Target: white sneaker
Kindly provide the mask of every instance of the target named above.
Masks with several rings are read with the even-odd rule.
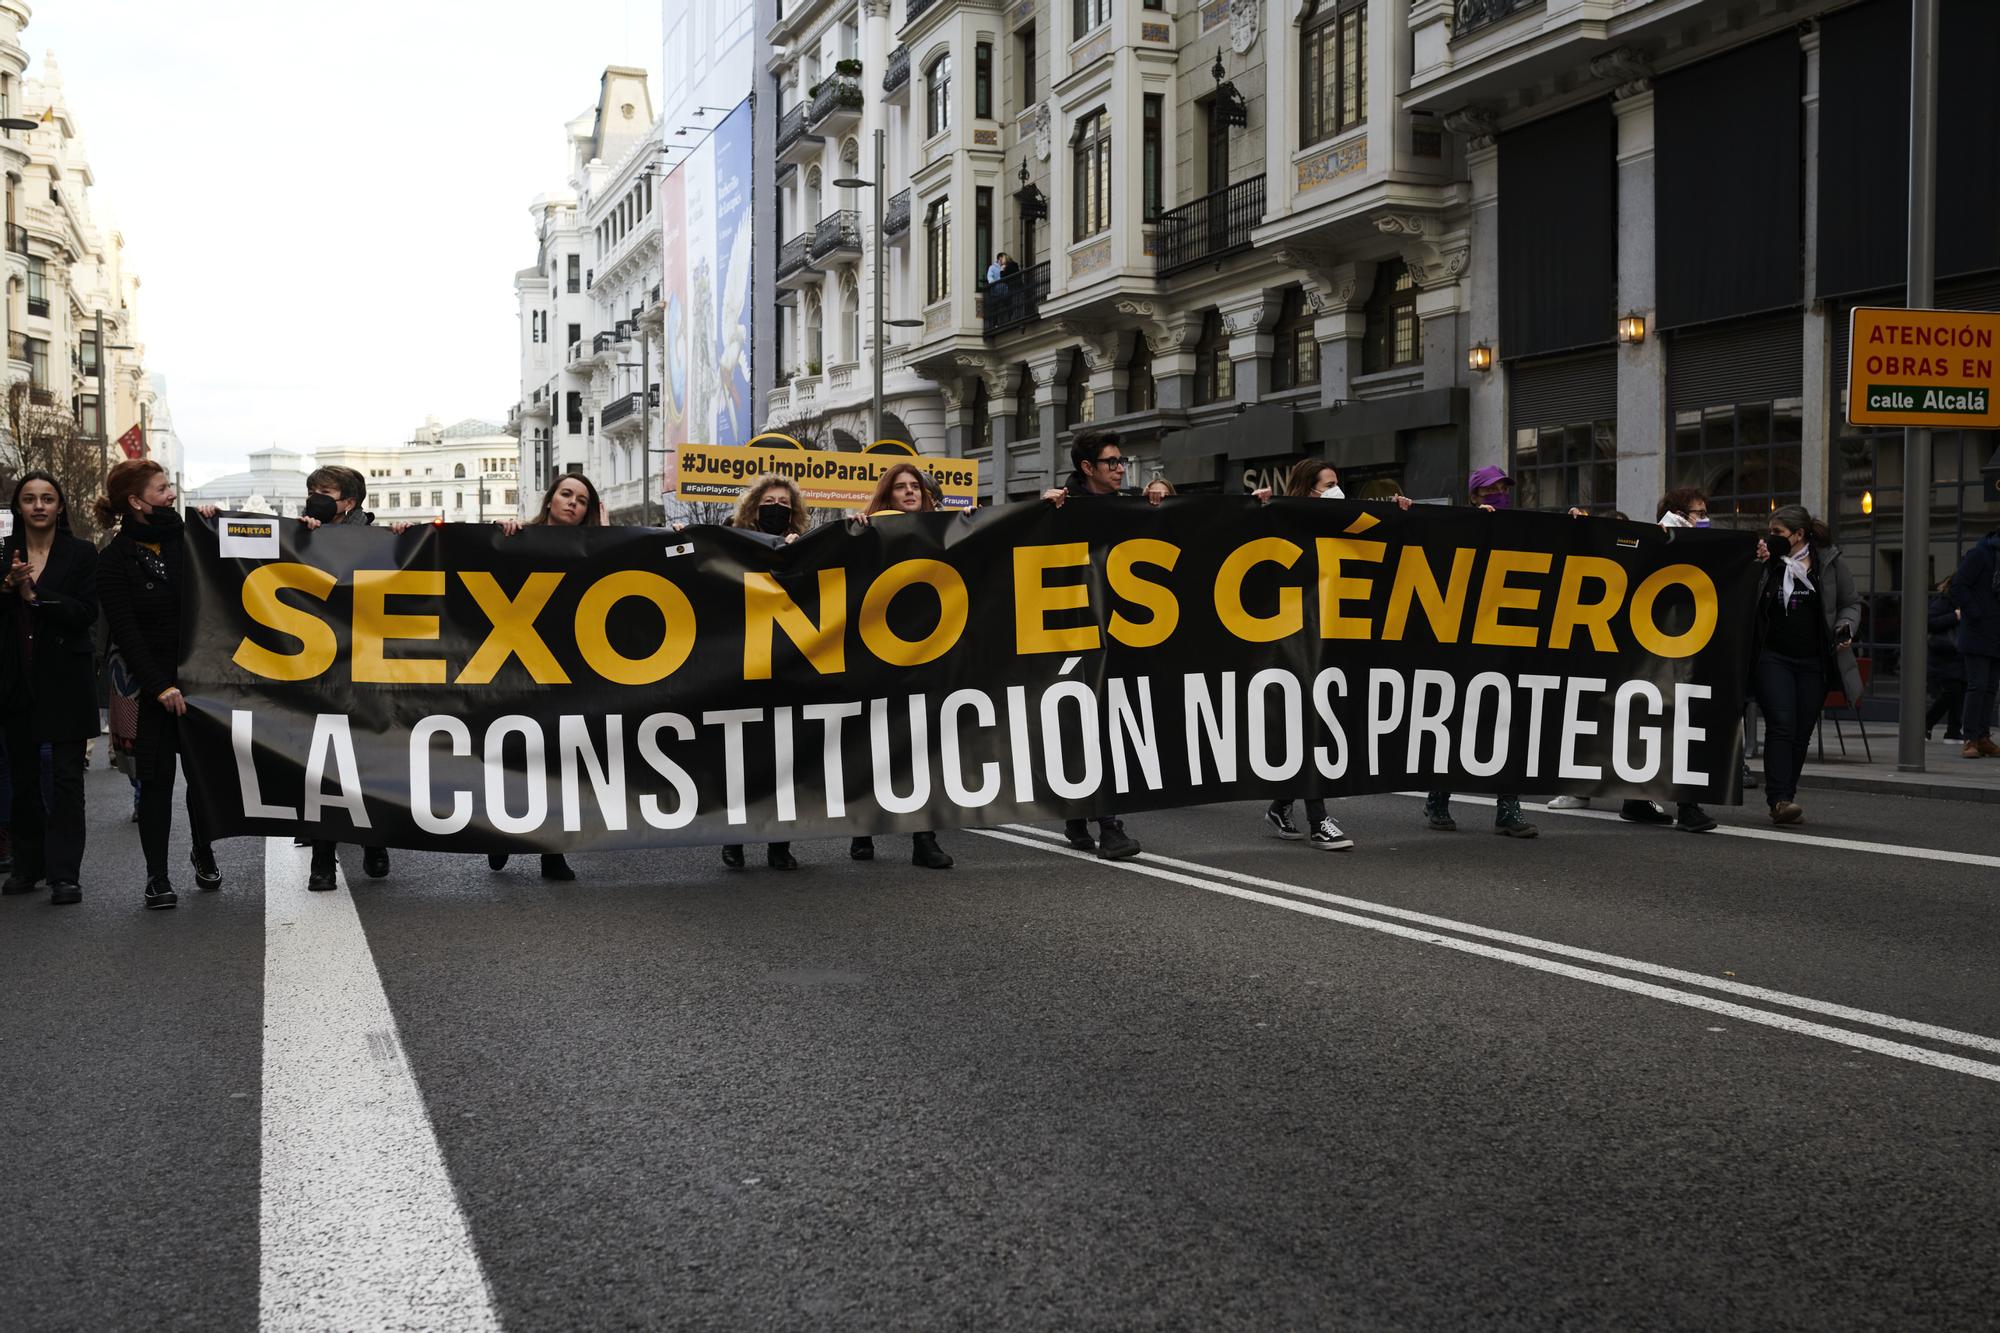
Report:
[[[1299,840],[1305,836],[1293,822],[1291,816],[1291,806],[1287,804],[1280,806],[1275,805],[1267,808],[1265,818],[1271,824],[1279,838],[1286,840]]]
[[[1590,808],[1590,798],[1568,795],[1556,795],[1547,804],[1547,808],[1555,810],[1584,809]]]
[[[1310,846],[1317,850],[1345,850],[1352,849],[1353,843],[1330,817],[1321,819],[1311,832],[1309,840]]]

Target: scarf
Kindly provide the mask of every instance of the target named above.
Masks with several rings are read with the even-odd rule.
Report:
[[[1796,552],[1783,555],[1784,568],[1782,577],[1781,596],[1788,610],[1791,605],[1795,590],[1812,591],[1815,585],[1811,582],[1809,566],[1811,547],[1809,542]]]

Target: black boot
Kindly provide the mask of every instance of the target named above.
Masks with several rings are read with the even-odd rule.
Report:
[[[80,885],[74,881],[51,881],[51,894],[49,902],[53,905],[72,905],[80,903],[82,895]]]
[[[1107,860],[1122,860],[1138,855],[1141,849],[1140,844],[1126,833],[1121,820],[1099,820],[1099,835],[1096,851],[1099,858]]]
[[[510,854],[503,852],[494,852],[486,854],[490,870],[497,871],[504,869],[508,863]]]
[[[310,865],[307,886],[308,890],[314,892],[332,891],[338,888],[337,865],[331,844],[316,844]],[[319,849],[323,845],[327,849],[323,852]]]
[[[934,832],[919,832],[913,835],[912,848],[912,863],[919,867],[937,870],[949,868],[954,865],[954,858],[940,848]]]
[[[543,854],[541,858],[541,877],[546,880],[565,882],[573,882],[576,878],[575,873],[567,863],[565,857],[560,854]]]
[[[789,871],[798,868],[798,862],[789,850],[789,842],[767,844],[767,863],[770,868]]]
[[[1098,844],[1089,833],[1087,821],[1082,819],[1070,819],[1065,822],[1065,836],[1070,845],[1078,850],[1095,852]]]
[[[385,878],[390,872],[390,861],[389,850],[384,846],[364,847],[363,856],[363,871],[372,879]]]
[[[874,857],[874,845],[871,837],[862,836],[853,838],[850,845],[850,858],[857,861],[871,861]]]
[[[731,844],[722,846],[721,853],[722,862],[726,868],[737,869],[743,869],[745,862],[743,845]]]
[[[194,871],[198,890],[206,892],[219,890],[224,881],[211,846],[196,846],[191,850],[190,861]]]

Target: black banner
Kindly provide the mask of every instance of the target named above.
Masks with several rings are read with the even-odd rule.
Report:
[[[912,515],[828,524],[789,546],[737,529],[419,527],[404,533],[280,522],[261,547],[195,520],[180,682],[191,706],[190,781],[215,833],[291,834],[303,827],[339,840],[461,850],[552,850],[773,840],[1055,819],[1235,799],[1432,789],[1736,801],[1755,567],[1748,535],[1543,515],[1324,501],[1184,497],[1155,508],[1139,503],[1012,504],[967,515]]]

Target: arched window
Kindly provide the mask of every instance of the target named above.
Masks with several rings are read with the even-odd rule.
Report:
[[[926,304],[940,302],[949,297],[951,290],[951,213],[949,197],[943,197],[931,203],[926,212],[925,228],[926,238]]]
[[[926,128],[928,136],[937,136],[951,127],[951,55],[947,52],[938,56],[927,69],[925,79]]]
[[[1073,430],[1094,420],[1094,397],[1091,391],[1089,370],[1080,347],[1072,351],[1066,379],[1065,429]]]
[[[458,480],[462,480],[466,478],[466,469],[463,463],[455,464],[454,471],[454,479]]]
[[[804,289],[801,303],[804,346],[803,350],[806,374],[818,375],[823,368],[822,299],[818,289],[810,286]]]
[[[1300,47],[1300,144],[1307,147],[1366,123],[1366,0],[1316,0],[1303,19]]]
[[[1233,364],[1229,358],[1228,339],[1219,311],[1211,309],[1204,318],[1201,335],[1196,347],[1196,364],[1194,392],[1197,405],[1229,401],[1234,397]]]
[[[1318,347],[1314,334],[1314,321],[1301,287],[1293,287],[1286,293],[1276,329],[1274,343],[1273,387],[1281,391],[1319,383]]]
[[[850,270],[843,274],[841,282],[841,305],[842,357],[848,361],[858,361],[862,350],[860,308],[857,282]]]
[[[1144,333],[1136,337],[1133,352],[1127,363],[1128,385],[1128,412],[1153,411],[1158,405],[1152,353]]]
[[[1379,264],[1374,287],[1366,304],[1363,346],[1363,373],[1373,373],[1415,364],[1420,360],[1419,333],[1416,305],[1417,288],[1406,264],[1399,259]]]
[[[1108,230],[1110,225],[1111,141],[1108,116],[1100,109],[1082,118],[1078,123],[1073,139],[1073,239],[1079,241]]]

